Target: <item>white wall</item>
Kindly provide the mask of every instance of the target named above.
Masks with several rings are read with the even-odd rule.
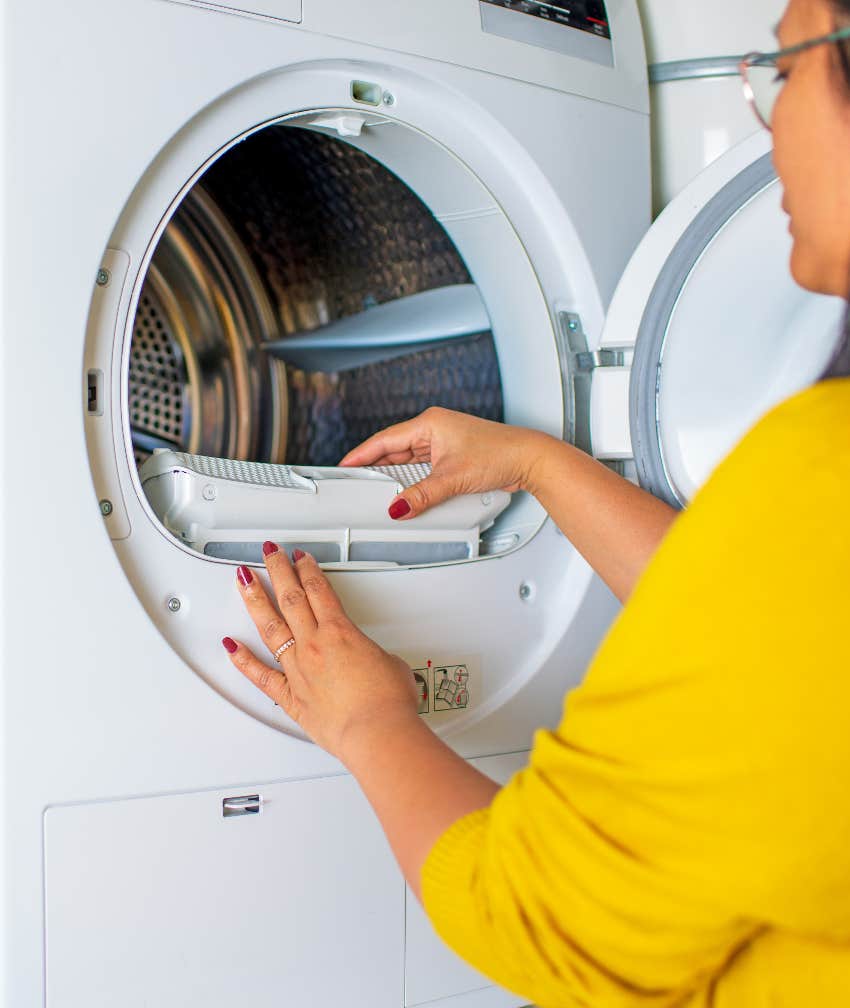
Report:
[[[652,89],[653,137],[653,186],[654,208],[657,214],[701,170],[731,147],[760,128],[744,99],[738,77],[678,81],[654,85]],[[710,4],[697,6],[690,0],[638,0],[646,38],[649,64],[743,54],[754,50],[767,51],[777,48],[773,29],[781,18],[786,5],[785,0],[719,0]]]

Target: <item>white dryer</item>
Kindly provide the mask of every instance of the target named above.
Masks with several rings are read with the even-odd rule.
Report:
[[[457,1008],[517,1005],[442,949],[406,892],[386,844],[354,781],[233,672],[218,642],[223,633],[255,639],[234,591],[233,535],[203,540],[157,513],[139,472],[154,448],[177,450],[201,481],[198,508],[217,509],[229,488],[287,492],[299,484],[263,470],[336,436],[355,382],[340,363],[320,380],[266,352],[264,345],[312,334],[397,301],[461,285],[461,342],[478,354],[432,367],[428,381],[463,392],[469,370],[496,373],[503,418],[573,437],[579,419],[569,380],[579,334],[596,350],[610,296],[649,219],[648,92],[639,12],[631,0],[548,3],[483,0],[351,4],[341,0],[246,0],[237,4],[161,0],[3,5],[6,92],[3,107],[3,475],[0,521],[7,584],[2,611],[3,999],[9,1005],[81,1006],[279,1004],[386,1008],[451,1000]],[[557,721],[563,692],[580,677],[616,606],[533,501],[518,496],[463,556],[336,552],[332,578],[355,621],[424,672],[430,724],[496,778],[510,775],[537,726]],[[423,352],[439,354],[448,302],[441,294],[434,320],[413,334]],[[326,546],[349,551],[353,535]]]

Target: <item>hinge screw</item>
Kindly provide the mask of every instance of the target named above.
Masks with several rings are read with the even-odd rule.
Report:
[[[96,283],[100,286],[105,286],[109,284],[110,280],[110,272],[104,268],[100,268],[96,275]]]
[[[111,501],[107,499],[102,499],[99,503],[100,511],[103,517],[109,517],[113,512],[113,505]]]
[[[172,613],[176,613],[180,611],[181,607],[181,602],[179,598],[175,597],[168,598],[167,607]]]

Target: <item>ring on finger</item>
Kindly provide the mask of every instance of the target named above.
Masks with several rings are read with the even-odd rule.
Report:
[[[281,655],[290,648],[295,645],[296,642],[294,637],[292,637],[284,642],[273,654],[274,660],[279,663]]]

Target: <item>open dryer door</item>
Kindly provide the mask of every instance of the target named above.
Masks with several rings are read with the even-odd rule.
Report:
[[[769,137],[763,133],[744,142],[705,170],[661,215],[636,251],[615,293],[598,353],[587,355],[595,366],[590,403],[590,431],[593,453],[603,461],[633,462],[640,485],[676,507],[684,506],[747,430],[774,405],[815,381],[826,367],[837,343],[844,304],[842,300],[809,294],[795,284],[788,269],[791,241],[781,203],[781,186],[772,167]]]

